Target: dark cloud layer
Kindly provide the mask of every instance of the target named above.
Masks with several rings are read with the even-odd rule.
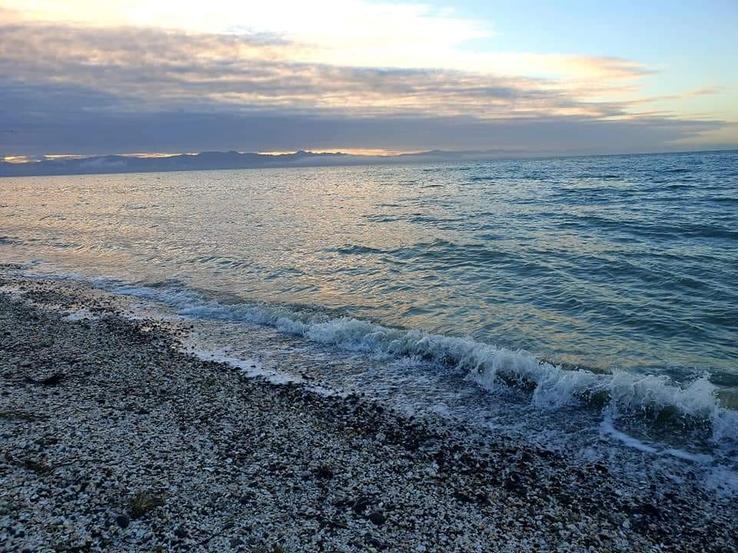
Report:
[[[140,29],[100,29],[34,24],[16,24],[2,28],[0,41],[0,154],[95,153],[142,151],[195,151],[211,149],[288,150],[304,148],[465,149],[497,148],[534,151],[586,152],[642,151],[666,148],[670,143],[723,125],[716,121],[684,121],[672,118],[627,118],[622,104],[582,101],[557,89],[552,83],[450,71],[353,68],[289,62],[289,54],[301,46],[262,36],[197,35]]]
[[[715,123],[655,119],[620,122],[571,117],[483,120],[466,117],[355,117],[348,115],[285,113],[274,110],[247,113],[178,111],[124,112],[108,109],[115,100],[104,94],[70,87],[0,86],[0,100],[8,109],[3,126],[13,132],[2,139],[14,144],[16,151],[37,154],[53,152],[69,152],[90,154],[110,152],[227,150],[236,147],[242,150],[296,150],[308,145],[313,148],[332,148],[339,144],[347,148],[381,148],[409,150],[418,148],[493,149],[574,152],[646,151],[660,144],[717,127]]]

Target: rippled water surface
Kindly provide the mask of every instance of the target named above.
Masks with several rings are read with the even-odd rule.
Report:
[[[686,478],[698,466],[706,486],[738,492],[738,152],[726,152],[415,165],[282,169],[0,179],[0,261],[22,263],[29,272],[92,280],[105,289],[155,303],[193,326],[192,347],[202,355],[222,359],[282,381],[296,378],[325,389],[360,390],[403,409],[458,418],[485,430],[515,434],[585,459],[608,459],[628,472],[657,470]]]
[[[0,255],[9,260],[44,260],[71,271],[150,283],[175,279],[191,287],[232,294],[242,299],[337,308],[355,317],[531,351],[541,359],[602,370],[620,368],[690,379],[708,369],[715,384],[731,389],[738,384],[738,152],[627,156],[428,165],[253,170],[25,178],[0,180]]]

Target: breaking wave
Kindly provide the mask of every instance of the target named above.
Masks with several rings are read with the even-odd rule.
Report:
[[[161,301],[176,309],[179,315],[199,319],[244,322],[271,327],[283,333],[298,336],[313,342],[352,351],[397,358],[410,357],[446,367],[491,393],[510,388],[528,393],[531,404],[537,408],[552,410],[578,406],[601,408],[613,417],[637,417],[656,422],[666,421],[692,427],[705,427],[713,442],[738,442],[738,412],[722,406],[717,396],[717,388],[706,373],[688,383],[679,383],[665,375],[640,374],[615,369],[607,373],[597,373],[583,369],[571,369],[538,359],[528,351],[508,349],[470,339],[433,334],[420,330],[387,327],[377,323],[309,308],[245,303],[228,304],[209,299],[196,292],[164,284],[141,287],[114,285],[110,291]]]

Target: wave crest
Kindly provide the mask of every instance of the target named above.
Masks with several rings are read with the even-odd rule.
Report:
[[[710,427],[713,441],[731,440],[738,441],[738,413],[721,406],[716,394],[717,389],[706,374],[682,386],[665,375],[646,375],[617,370],[607,373],[596,373],[582,369],[566,369],[552,363],[539,360],[528,351],[507,349],[469,339],[433,334],[415,329],[392,328],[368,321],[347,317],[330,318],[314,312],[267,306],[208,304],[183,308],[180,313],[186,316],[243,321],[272,327],[282,332],[302,337],[317,343],[335,346],[347,350],[397,357],[415,357],[451,368],[486,390],[493,392],[504,386],[529,391],[531,404],[542,409],[558,409],[579,405],[592,405],[605,408],[616,416],[641,416],[653,419],[678,417],[683,424],[705,424]]]
[[[738,442],[738,412],[722,406],[716,394],[717,388],[706,373],[688,383],[681,384],[664,375],[646,375],[617,370],[606,373],[597,373],[582,369],[564,368],[553,363],[539,360],[528,351],[503,348],[470,339],[433,334],[420,330],[387,327],[376,323],[345,316],[331,317],[324,311],[249,303],[223,304],[169,281],[152,286],[134,286],[95,278],[95,285],[115,293],[159,301],[177,310],[179,316],[249,323],[271,327],[281,332],[302,337],[311,341],[347,350],[393,357],[412,357],[448,367],[487,391],[495,392],[503,388],[523,390],[529,393],[531,404],[537,408],[554,410],[581,405],[598,406],[611,417],[638,416],[653,420],[678,420],[681,424],[693,426],[701,425],[710,429],[712,442]]]

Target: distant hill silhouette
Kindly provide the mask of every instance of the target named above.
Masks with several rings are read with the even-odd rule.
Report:
[[[434,161],[468,159],[480,159],[500,157],[501,152],[446,152],[438,150],[417,153],[388,156],[355,155],[338,152],[330,153],[318,153],[301,150],[293,153],[278,154],[240,153],[235,151],[223,152],[214,151],[194,154],[182,154],[163,157],[141,157],[117,155],[111,155],[80,158],[48,159],[23,163],[0,162],[0,176],[26,176],[150,172],[281,167],[300,166],[304,167],[313,166],[376,164],[386,164],[417,161]]]

